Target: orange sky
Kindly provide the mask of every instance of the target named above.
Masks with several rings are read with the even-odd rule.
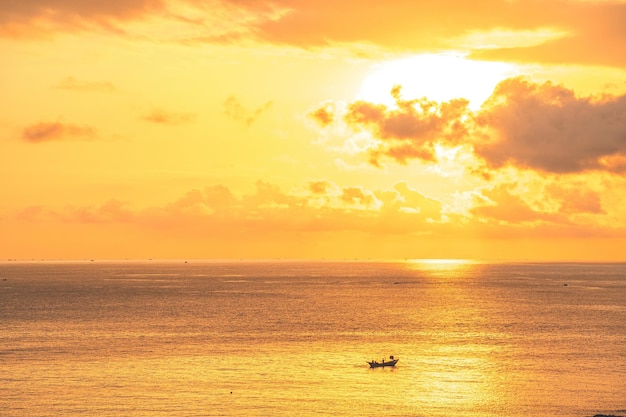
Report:
[[[80,0],[0,1],[0,190],[0,259],[241,258],[453,258],[563,260],[626,260],[626,30],[626,1],[543,0],[341,1],[111,0],[103,3]]]

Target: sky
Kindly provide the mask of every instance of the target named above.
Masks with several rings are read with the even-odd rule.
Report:
[[[626,0],[501,0],[381,1],[111,0],[103,3],[81,0],[0,0],[0,259],[395,259],[440,259],[626,261],[626,127]]]

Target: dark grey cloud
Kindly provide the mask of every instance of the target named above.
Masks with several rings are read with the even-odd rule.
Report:
[[[488,132],[485,140],[474,140],[475,152],[490,165],[497,168],[507,164],[553,173],[572,173],[590,170],[626,171],[626,96],[577,97],[572,90],[548,83],[539,85],[520,78],[506,80],[499,85],[476,119],[479,126]]]

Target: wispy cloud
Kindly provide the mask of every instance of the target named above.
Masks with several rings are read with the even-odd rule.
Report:
[[[267,102],[253,110],[249,110],[242,105],[237,97],[231,94],[224,102],[224,111],[227,116],[236,121],[242,123],[247,127],[249,127],[264,113],[272,106],[272,101]]]
[[[119,0],[103,1],[65,0],[36,0],[20,1],[0,0],[0,37],[23,38],[46,38],[59,33],[96,31],[139,39],[149,39],[192,44],[197,43],[217,43],[250,40],[252,22],[272,18],[274,7],[262,4],[252,9],[227,1],[180,0],[175,2],[167,0]],[[153,30],[160,25],[165,25],[165,30]]]
[[[75,140],[89,140],[97,138],[97,133],[96,129],[90,126],[84,126],[59,122],[41,122],[25,127],[22,132],[22,139],[31,143],[38,143],[54,141]]]
[[[132,34],[147,38],[155,38],[149,26],[131,28],[134,24],[148,21],[164,23],[175,34],[168,40],[191,43],[209,43],[262,42],[301,47],[307,49],[334,45],[367,44],[390,50],[415,53],[448,49],[473,49],[476,55],[486,59],[607,65],[622,67],[626,62],[626,38],[623,31],[623,23],[626,19],[626,3],[619,1],[526,0],[520,1],[487,0],[476,2],[449,0],[438,2],[409,2],[402,0],[392,0],[382,3],[364,2],[356,0],[334,1],[261,0],[257,1],[219,0],[208,3],[201,0],[183,0],[176,2],[161,0],[92,1],[74,0],[46,0],[0,1],[0,36],[29,37],[69,31],[104,30],[119,34]]]
[[[622,1],[608,1],[582,2],[554,2],[561,8],[560,12],[554,9],[546,16],[544,27],[559,28],[565,34],[535,45],[512,47],[505,46],[476,50],[473,56],[478,59],[485,59],[527,62],[538,62],[552,64],[567,64],[572,63],[588,65],[596,65],[622,67],[626,64],[626,54],[617,52],[626,48],[626,39],[623,22],[626,21],[626,4]]]
[[[158,12],[164,8],[164,0],[138,0],[95,2],[87,2],[80,0],[51,0],[7,1],[0,2],[0,34],[5,36],[24,37],[40,36],[59,31],[87,30],[96,27],[121,32],[118,22],[128,19],[137,19],[149,14]]]
[[[285,13],[276,18],[254,21],[253,33],[265,41],[301,46],[306,48],[341,43],[367,42],[389,49],[416,52],[437,49],[455,49],[460,45],[469,46],[462,39],[470,33],[474,38],[494,32],[494,28],[512,35],[519,32],[519,36],[508,36],[501,43],[497,36],[488,36],[490,44],[474,45],[484,58],[541,62],[596,64],[623,66],[626,62],[626,55],[620,52],[626,49],[626,38],[623,31],[623,23],[626,19],[626,2],[600,1],[535,0],[513,1],[488,0],[477,2],[450,0],[439,2],[409,2],[398,0],[381,3],[365,3],[355,0],[340,2],[325,0],[310,2],[300,2],[293,0],[266,1],[268,2],[232,3],[254,11],[262,4],[271,4]],[[534,37],[536,44],[511,47],[512,37],[528,39],[528,33],[543,34],[548,32],[552,36]]]
[[[106,81],[92,81],[80,80],[73,77],[67,77],[54,87],[63,90],[83,92],[112,92],[116,90],[115,85],[110,82]]]
[[[192,113],[187,113],[166,111],[161,109],[155,109],[140,118],[145,121],[158,124],[175,126],[180,125],[191,123],[195,121],[196,115]]]

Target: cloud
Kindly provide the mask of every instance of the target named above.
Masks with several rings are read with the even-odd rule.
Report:
[[[3,224],[20,237],[9,250],[15,251],[17,246],[26,257],[35,247],[53,251],[73,241],[74,251],[61,256],[147,257],[342,257],[346,256],[371,257],[451,256],[498,257],[508,251],[507,257],[533,257],[545,248],[551,248],[551,256],[562,256],[568,244],[567,254],[577,246],[589,245],[589,238],[608,239],[602,243],[617,259],[622,255],[616,246],[621,247],[613,238],[626,238],[624,195],[610,191],[623,188],[626,179],[610,176],[589,186],[589,175],[581,175],[576,181],[552,179],[536,188],[526,182],[532,175],[524,173],[521,185],[517,178],[469,193],[461,198],[469,203],[465,209],[453,213],[447,204],[422,193],[407,183],[397,183],[392,188],[370,189],[357,185],[341,186],[325,179],[312,181],[301,188],[285,191],[273,184],[259,181],[254,191],[237,195],[226,185],[213,185],[188,191],[170,203],[134,209],[128,202],[110,199],[101,204],[61,207],[32,206],[14,213],[1,212]],[[601,250],[594,255],[583,249],[577,252],[582,256],[603,256]],[[132,245],[121,245],[120,236]],[[112,250],[104,255],[103,247]]]
[[[168,205],[167,210],[174,212],[182,212],[190,214],[209,215],[214,215],[221,216],[225,213],[235,211],[239,203],[228,187],[220,185],[206,187],[202,190],[192,190],[172,204]]]
[[[236,96],[232,95],[227,98],[223,104],[224,106],[224,111],[227,116],[236,121],[242,123],[247,127],[249,127],[264,113],[272,106],[272,101],[269,101],[253,110],[249,110],[244,107]]]
[[[309,117],[310,117],[316,122],[323,127],[331,125],[335,120],[334,114],[336,110],[332,103],[326,103],[325,105],[316,109],[309,113]]]
[[[43,36],[56,32],[102,30],[120,34],[132,34],[144,38],[154,38],[154,23],[168,24],[169,40],[188,43],[242,43],[253,41],[309,48],[342,45],[371,45],[387,50],[412,53],[474,48],[474,56],[487,59],[539,62],[606,65],[622,67],[626,64],[626,38],[622,25],[626,18],[626,3],[618,1],[524,0],[513,1],[489,0],[470,2],[463,0],[448,0],[437,2],[394,0],[378,3],[355,0],[335,1],[261,0],[257,1],[219,0],[207,2],[200,0],[183,0],[176,2],[161,0],[112,0],[103,2],[76,0],[34,0],[22,1],[0,0],[0,36],[26,37]],[[131,26],[139,22],[151,23],[145,27]],[[535,34],[529,46],[529,34]],[[538,36],[548,32],[551,36]]]
[[[488,24],[493,12],[502,7],[495,7],[489,14],[485,4],[494,2],[483,2],[470,6],[465,2],[446,2],[436,5],[426,2],[416,2],[394,1],[386,3],[365,3],[354,0],[339,3],[328,0],[315,2],[282,1],[278,3],[289,10],[282,18],[265,22],[257,28],[260,36],[270,41],[294,44],[305,47],[328,45],[334,43],[371,43],[395,49],[412,50],[423,50],[428,47],[441,48],[444,44],[444,38],[463,31],[470,27],[479,27],[483,24]]]
[[[571,184],[556,183],[549,186],[547,190],[551,197],[558,201],[559,205],[559,212],[567,214],[605,214],[606,212],[603,207],[601,192],[590,189],[589,183],[579,182]]]
[[[396,101],[397,108],[389,108],[384,105],[378,105],[362,101],[354,102],[348,107],[348,111],[344,118],[348,125],[356,129],[364,129],[369,131],[377,138],[381,139],[381,147],[371,151],[373,164],[377,164],[379,154],[385,154],[402,163],[415,158],[433,162],[435,158],[434,142],[457,143],[461,136],[465,134],[462,119],[468,112],[469,101],[462,99],[458,99],[447,102],[439,103],[425,99],[405,100],[400,97],[400,87],[395,87],[391,93]]]
[[[404,182],[397,183],[390,189],[369,189],[359,186],[339,186],[327,180],[311,181],[299,191],[285,192],[275,185],[264,181],[257,181],[255,192],[237,196],[225,185],[213,185],[189,191],[171,203],[140,209],[132,209],[128,203],[113,199],[99,205],[71,206],[60,209],[52,209],[39,206],[25,209],[18,216],[23,221],[34,222],[52,220],[70,224],[129,224],[141,228],[168,234],[194,236],[227,241],[239,239],[257,241],[278,236],[304,236],[332,232],[356,232],[371,236],[402,236],[456,234],[464,235],[469,230],[478,230],[505,235],[507,230],[515,230],[518,234],[524,226],[529,227],[528,233],[540,236],[543,229],[548,235],[556,231],[555,227],[572,227],[582,232],[586,227],[598,234],[599,219],[615,216],[602,210],[599,192],[577,189],[574,184],[555,183],[541,192],[541,197],[530,195],[512,183],[496,185],[477,194],[467,213],[451,214],[442,202],[423,194]],[[541,200],[549,200],[556,203],[541,206]],[[612,227],[606,226],[605,233],[611,233]],[[538,203],[531,201],[529,197],[537,197]]]
[[[474,52],[473,57],[477,59],[486,59],[525,62],[536,62],[556,64],[567,64],[571,63],[587,65],[596,65],[622,67],[626,64],[626,54],[617,52],[626,49],[626,34],[624,30],[624,21],[626,21],[626,3],[615,1],[597,2],[570,2],[562,5],[562,10],[560,14],[552,13],[544,23],[544,27],[557,27],[564,31],[566,35],[548,40],[542,43],[530,46],[495,48],[479,50]]]
[[[70,0],[26,0],[22,1],[0,0],[0,37],[33,39],[47,38],[57,33],[98,31],[145,40],[162,40],[187,44],[244,42],[254,38],[253,33],[255,22],[275,19],[277,11],[273,5],[261,2],[253,7],[241,3],[224,0],[207,1],[201,0],[120,0],[98,1]]]
[[[486,197],[488,204],[480,205],[472,209],[472,213],[479,218],[486,218],[500,222],[517,225],[528,223],[541,222],[559,222],[561,216],[553,212],[543,212],[533,208],[518,195],[512,193],[509,189],[509,185],[503,184],[486,191],[482,194]]]
[[[332,185],[327,181],[313,181],[311,182],[310,182],[307,188],[312,194],[317,195],[317,194],[322,195],[326,194],[331,187]]]
[[[431,224],[445,221],[443,220],[443,204],[438,200],[429,197],[413,189],[406,182],[401,182],[396,184],[392,190],[380,190],[375,192],[378,199],[383,203],[382,208],[386,218],[391,223],[397,218],[401,218],[405,221],[412,219],[416,220],[420,220],[425,223]]]
[[[164,205],[135,210],[131,209],[128,203],[113,199],[100,205],[68,206],[61,209],[52,209],[39,206],[25,209],[17,215],[20,220],[30,222],[52,220],[68,223],[87,224],[128,223],[152,229],[185,230],[191,233],[209,234],[219,232],[240,235],[305,233],[350,230],[374,234],[391,232],[405,234],[425,230],[425,223],[432,225],[441,221],[442,204],[412,189],[405,183],[398,184],[391,190],[369,190],[359,186],[340,187],[328,181],[313,181],[300,192],[287,193],[275,185],[259,180],[253,193],[237,196],[225,185],[215,185],[189,191],[173,202]]]
[[[81,126],[73,124],[69,124],[60,122],[43,122],[27,126],[22,132],[22,139],[31,143],[37,143],[53,141],[74,140],[88,140],[97,138],[97,134],[96,129],[90,126]]]
[[[472,218],[469,222],[467,217],[462,218],[466,225],[480,231],[480,236],[514,241],[521,238],[539,238],[543,240],[599,236],[612,237],[621,236],[622,221],[617,219],[623,216],[620,202],[613,198],[613,188],[623,188],[624,178],[611,177],[612,181],[594,181],[600,176],[587,174],[569,178],[536,176],[535,180],[528,181],[531,177],[525,175],[520,179],[510,179],[512,182],[501,182],[474,192],[471,207],[469,211]]]
[[[467,147],[486,168],[496,170],[508,166],[548,173],[570,174],[592,170],[626,174],[626,96],[578,97],[572,90],[549,83],[537,84],[522,78],[511,78],[500,83],[479,111],[470,111],[466,100],[455,100],[439,103],[423,99],[408,100],[401,98],[399,88],[392,91],[397,105],[393,107],[361,101],[350,103],[346,113],[331,114],[323,120],[344,124],[355,132],[368,132],[376,143],[366,149],[371,164],[378,167],[383,157],[405,164],[415,159],[427,162],[438,162],[437,148]],[[330,107],[325,105],[309,115],[319,122],[318,111],[328,112]]]
[[[477,118],[478,125],[486,131],[487,140],[476,140],[474,144],[476,153],[489,165],[496,168],[509,164],[524,168],[554,173],[573,173],[588,170],[603,170],[617,172],[626,172],[626,166],[621,159],[626,156],[626,96],[577,97],[573,91],[550,83],[536,84],[520,78],[513,78],[500,83]]]
[[[302,2],[294,0],[268,2],[230,2],[254,12],[262,4],[271,4],[284,12],[276,18],[255,21],[252,33],[267,41],[300,46],[305,48],[348,43],[369,43],[389,49],[404,51],[427,51],[458,48],[458,40],[469,34],[489,33],[496,30],[525,34],[550,30],[564,35],[557,38],[547,38],[543,44],[522,48],[498,49],[498,38],[491,37],[495,45],[480,50],[481,57],[496,59],[519,59],[527,61],[596,64],[623,66],[626,62],[626,56],[622,52],[626,47],[623,23],[626,19],[626,3],[611,1],[581,1],[553,0],[548,1],[534,0],[512,1],[488,0],[473,3],[462,0],[449,0],[438,2],[410,2],[398,0],[381,3],[365,3],[355,0],[349,0],[339,3],[329,0]]]
[[[80,80],[73,77],[67,77],[58,84],[55,88],[63,90],[83,92],[112,92],[116,90],[116,88],[112,83],[105,81],[90,81]]]
[[[91,206],[81,207],[68,207],[62,212],[58,214],[61,219],[65,221],[84,223],[100,223],[104,224],[111,223],[124,223],[131,222],[136,220],[135,213],[129,208],[127,203],[112,199],[96,207]]]
[[[370,191],[365,190],[361,187],[347,187],[342,190],[340,198],[342,201],[348,205],[360,208],[376,207],[378,201],[374,195]]]
[[[127,202],[123,202],[115,199],[112,199],[97,206],[93,205],[83,206],[68,206],[61,209],[56,209],[46,208],[42,206],[32,206],[24,209],[17,213],[16,218],[22,221],[31,223],[36,222],[45,221],[50,219],[64,223],[97,224],[126,223],[137,221],[136,213],[131,210]]]
[[[174,126],[181,125],[193,122],[197,116],[192,113],[187,113],[171,112],[159,109],[154,109],[149,113],[143,116],[142,115],[142,120],[153,123],[166,125],[170,125]]]
[[[39,34],[57,31],[82,30],[97,27],[120,32],[120,27],[117,23],[126,20],[139,19],[144,16],[164,11],[166,1],[160,0],[119,0],[101,1],[65,0],[34,0],[22,1],[0,0],[0,34],[8,36],[30,37]]]

